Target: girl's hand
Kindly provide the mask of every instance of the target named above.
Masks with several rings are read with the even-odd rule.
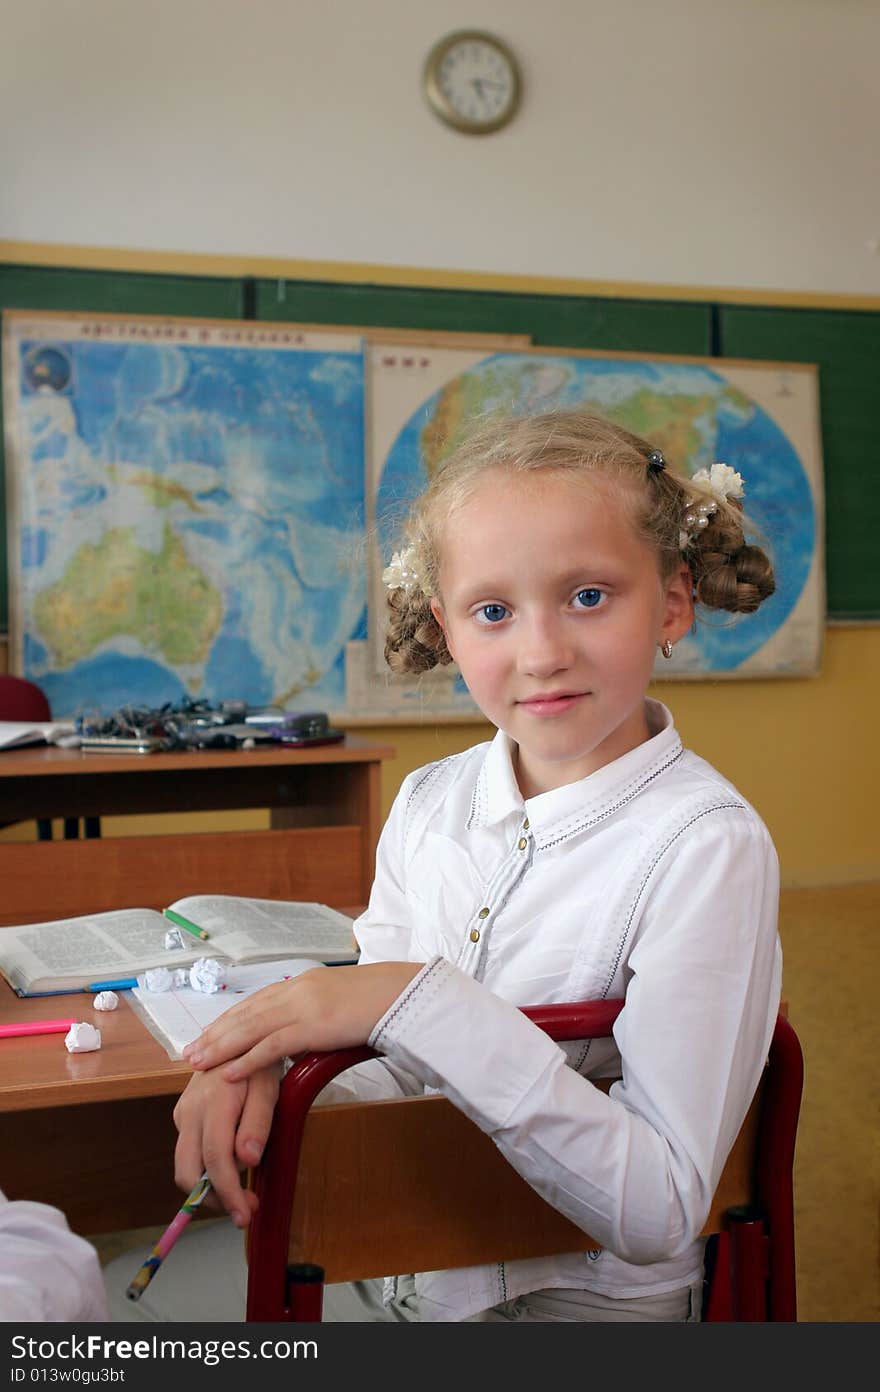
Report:
[[[194,1069],[209,1070],[234,1059],[221,1076],[230,1083],[248,1079],[259,1070],[275,1064],[287,1056],[365,1044],[374,1027],[424,964],[391,962],[350,967],[328,967],[311,970],[291,980],[269,986],[227,1011],[184,1050],[184,1058]]]
[[[211,1180],[213,1194],[239,1227],[246,1227],[257,1205],[256,1195],[242,1187],[238,1171],[258,1163],[268,1137],[280,1084],[280,1068],[275,1066],[254,1073],[246,1082],[230,1083],[217,1071],[198,1074],[192,1078],[175,1106],[173,1116],[179,1135],[175,1152],[175,1183],[188,1193],[206,1170]],[[205,1203],[217,1207],[210,1194]]]

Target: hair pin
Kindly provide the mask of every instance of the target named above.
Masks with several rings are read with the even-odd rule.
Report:
[[[649,454],[647,460],[647,467],[649,475],[655,476],[662,472],[666,467],[665,458],[660,450],[654,449]]]
[[[408,594],[421,587],[421,580],[417,569],[415,548],[411,545],[398,552],[394,552],[390,564],[383,569],[382,580],[388,590],[402,589]]]

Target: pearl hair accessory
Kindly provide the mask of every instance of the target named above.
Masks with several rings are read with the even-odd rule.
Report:
[[[390,564],[383,570],[382,580],[387,589],[392,590],[401,588],[408,594],[412,591],[421,587],[421,581],[415,563],[415,548],[411,545],[398,552],[394,552]]]
[[[712,495],[710,499],[702,501],[692,500],[688,505],[683,518],[683,528],[679,533],[679,547],[684,551],[697,534],[708,526],[710,520],[717,513],[719,504],[724,503],[728,498],[739,499],[744,496],[745,489],[741,475],[727,464],[715,462],[710,470],[702,469],[694,474],[691,481]]]

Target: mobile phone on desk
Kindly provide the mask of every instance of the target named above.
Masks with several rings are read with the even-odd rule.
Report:
[[[146,754],[160,751],[168,747],[166,741],[158,737],[147,736],[141,737],[109,736],[81,736],[79,747],[85,752],[134,753]]]
[[[274,740],[283,744],[301,746],[342,742],[345,732],[330,727],[327,715],[322,712],[308,712],[300,714],[291,713],[276,723],[267,727]]]
[[[345,739],[345,731],[329,728],[321,734],[308,735],[294,732],[285,727],[272,727],[275,742],[290,746],[300,747],[339,743]]]

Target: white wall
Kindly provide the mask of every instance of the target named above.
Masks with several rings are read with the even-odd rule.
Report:
[[[871,294],[880,289],[877,65],[880,54],[880,0],[301,0],[0,0],[0,240],[358,262],[621,281]],[[512,126],[490,137],[465,137],[442,126],[425,107],[418,82],[425,53],[448,30],[472,25],[494,30],[518,51],[525,73],[524,105]]]

